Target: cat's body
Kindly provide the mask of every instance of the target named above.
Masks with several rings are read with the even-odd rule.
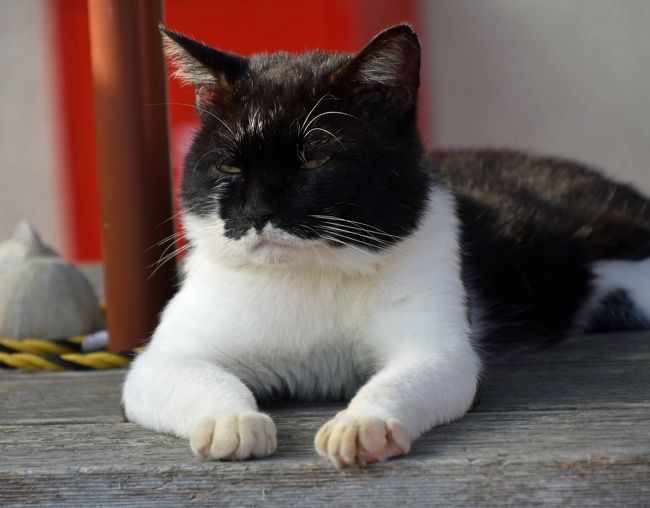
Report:
[[[629,186],[616,183],[582,165],[565,160],[502,150],[432,151],[427,158],[432,168],[455,193],[465,233],[461,241],[464,278],[470,297],[472,310],[477,319],[475,332],[482,350],[496,353],[554,343],[570,333],[650,328],[650,287],[641,297],[629,281],[623,282],[612,270],[637,270],[639,287],[649,287],[650,263],[642,261],[650,258],[650,208],[648,199]],[[598,304],[618,288],[624,290],[631,300],[596,310]]]
[[[298,59],[283,55],[248,60],[215,51],[167,31],[168,44],[183,77],[196,84],[198,105],[204,125],[187,160],[183,192],[184,220],[191,246],[182,287],[168,306],[148,348],[136,360],[125,384],[123,400],[128,418],[147,427],[189,438],[196,454],[219,459],[242,459],[272,454],[276,445],[274,423],[257,410],[256,397],[352,398],[349,407],[322,428],[316,438],[317,451],[339,465],[357,465],[406,454],[413,439],[434,426],[462,416],[473,402],[485,354],[550,342],[596,322],[613,324],[598,311],[613,293],[628,307],[615,324],[641,327],[650,317],[650,231],[646,199],[632,190],[567,163],[499,152],[436,152],[424,158],[415,129],[414,112],[419,56],[417,38],[403,25],[382,33],[356,57],[318,53]],[[294,110],[286,102],[293,87],[297,103]]]

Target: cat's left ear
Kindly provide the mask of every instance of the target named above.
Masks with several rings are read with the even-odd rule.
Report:
[[[202,95],[221,94],[228,94],[236,81],[248,68],[249,63],[248,59],[228,52],[218,50],[159,25],[163,40],[163,47],[165,55],[175,69],[174,77],[180,79],[183,83],[197,86],[197,100],[201,100]]]
[[[336,87],[355,94],[364,102],[381,102],[389,104],[402,111],[411,110],[416,106],[418,89],[420,81],[420,45],[417,36],[410,26],[402,24],[390,28],[380,33],[355,56],[330,76],[331,83]]]

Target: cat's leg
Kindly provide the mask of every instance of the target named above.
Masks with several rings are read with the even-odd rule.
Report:
[[[315,443],[318,454],[330,459],[337,466],[354,466],[386,459],[408,453],[411,442],[432,427],[459,418],[470,408],[476,392],[480,368],[480,359],[471,342],[463,291],[458,278],[445,276],[429,287],[437,287],[439,291],[413,291],[422,278],[416,279],[412,286],[401,291],[394,287],[381,292],[387,298],[369,318],[363,350],[370,352],[373,361],[383,367],[359,390],[346,409],[325,425],[316,436]]]
[[[338,414],[321,428],[315,439],[315,446],[320,455],[331,460],[338,467],[352,467],[403,455],[409,451],[411,442],[432,427],[454,420],[465,414],[472,404],[477,386],[479,370],[479,361],[470,346],[447,352],[419,351],[404,352],[391,361],[362,387],[346,409]]]
[[[126,415],[129,420],[159,432],[170,433],[190,440],[192,451],[201,457],[222,460],[240,460],[267,456],[276,450],[276,428],[270,417],[258,411],[255,399],[250,390],[236,376],[215,364],[201,358],[185,356],[176,356],[170,353],[150,349],[139,355],[133,363],[125,382],[123,390],[123,403]]]

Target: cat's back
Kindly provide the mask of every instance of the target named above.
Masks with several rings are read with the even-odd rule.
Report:
[[[552,157],[542,157],[512,150],[442,150],[429,152],[426,160],[437,170],[444,180],[457,193],[485,203],[497,203],[504,199],[558,207],[568,207],[575,211],[601,210],[606,209],[613,213],[650,224],[650,209],[647,198],[632,187],[607,178],[594,169],[570,160]]]
[[[650,252],[650,246],[647,240],[650,233],[650,201],[631,186],[613,181],[595,170],[577,162],[553,157],[541,157],[511,150],[443,150],[430,152],[427,156],[427,163],[456,194],[460,203],[460,212],[465,223],[476,223],[506,236],[519,237],[547,232],[567,238],[575,238],[597,257],[618,257],[618,247],[611,239],[616,238],[619,243],[627,243],[622,250],[632,256],[646,257]]]

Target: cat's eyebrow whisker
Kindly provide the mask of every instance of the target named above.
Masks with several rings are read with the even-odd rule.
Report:
[[[315,131],[322,131],[328,134],[338,142],[344,150],[346,149],[345,145],[342,142],[339,137],[338,137],[331,132],[323,128],[317,127],[313,127],[308,131],[307,131],[303,137],[305,138],[311,133]]]
[[[336,97],[330,94],[326,93],[319,99],[318,100],[309,112],[305,118],[303,122],[299,127],[298,132],[299,137],[302,131],[308,127],[308,124],[306,127],[305,125],[314,111],[318,106],[324,99],[329,98],[336,99]]]
[[[306,130],[319,118],[326,115],[333,115],[331,114],[346,116],[359,120],[359,117],[356,116],[351,114],[339,111],[327,111],[317,115],[312,119],[305,125],[304,130]]]
[[[211,150],[210,150],[202,155],[197,161],[194,166],[192,170],[192,175],[195,172],[201,160],[212,153],[220,151],[220,148],[215,148]]]

